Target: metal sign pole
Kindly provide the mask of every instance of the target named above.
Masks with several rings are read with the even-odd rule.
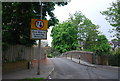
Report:
[[[41,54],[40,50],[41,48],[41,40],[39,40],[39,52],[40,56],[38,56],[38,68],[37,75],[40,75],[40,66]],[[40,18],[42,21],[42,2],[40,2],[40,8],[41,6],[40,13]]]

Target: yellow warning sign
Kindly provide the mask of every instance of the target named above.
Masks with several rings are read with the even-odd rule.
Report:
[[[48,21],[46,20],[36,19],[32,19],[31,22],[31,29],[43,30],[47,30],[48,28]]]

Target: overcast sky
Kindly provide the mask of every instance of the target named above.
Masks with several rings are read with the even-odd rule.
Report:
[[[112,28],[109,24],[105,19],[105,15],[104,17],[100,12],[100,11],[104,11],[108,9],[107,8],[111,6],[110,3],[117,1],[115,0],[71,0],[70,4],[69,2],[68,5],[60,7],[56,6],[55,7],[55,12],[54,10],[55,16],[60,20],[58,21],[62,22],[68,19],[69,18],[69,14],[73,14],[77,11],[80,11],[95,24],[100,26],[99,31],[103,33],[107,38],[109,40],[113,39],[110,37],[114,34],[108,32],[110,28],[111,30]],[[50,30],[53,28],[50,28],[48,32],[48,36],[47,40],[50,46],[51,46],[52,37],[51,39],[50,34]]]

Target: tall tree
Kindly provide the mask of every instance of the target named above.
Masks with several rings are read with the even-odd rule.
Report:
[[[106,16],[106,20],[109,22],[111,26],[115,27],[115,31],[117,32],[116,35],[117,38],[120,39],[120,1],[118,0],[116,2],[112,2],[111,7],[110,7],[105,11],[101,12],[103,16],[104,14]]]
[[[73,23],[74,28],[77,28],[78,30],[78,41],[84,42],[84,49],[91,49],[95,41],[96,40],[99,33],[99,31],[97,29],[100,27],[96,25],[91,22],[91,20],[89,20],[89,19],[84,16],[86,15],[84,15],[79,11],[77,12],[73,15],[70,16],[69,21],[71,21],[72,25]]]
[[[101,55],[106,55],[110,54],[110,51],[111,47],[105,35],[99,35],[96,42],[95,41],[95,45],[93,49],[95,53],[96,51],[96,54]]]
[[[31,19],[34,18],[38,18],[35,16],[40,14],[40,6],[38,2],[3,2],[2,5],[2,27],[3,33],[2,31],[3,39],[2,43],[4,47],[4,45],[13,44],[19,44],[28,45],[32,45],[36,43],[35,40],[30,40],[30,27]],[[56,3],[52,2],[42,2],[43,6],[42,19],[45,19],[45,21],[48,14],[50,18],[48,21],[49,21],[48,27],[53,26],[58,22],[58,18],[57,20],[53,12],[55,9],[55,4],[59,5],[57,6],[62,6],[67,5],[67,2],[60,2]]]
[[[82,41],[86,44],[84,45],[85,49],[91,49],[93,44],[94,44],[95,39],[96,40],[98,33],[99,33],[97,29],[98,29],[98,26],[95,25],[87,18],[80,12],[76,12],[75,14],[69,16],[71,17],[66,21],[61,24],[59,24],[54,27],[53,27],[51,36],[53,37],[52,46],[53,48],[62,53],[68,51],[72,50],[76,50],[76,49],[78,46],[78,40],[81,41]]]
[[[77,41],[77,30],[75,30],[74,26],[72,26],[71,22],[67,21],[65,22],[64,22],[61,24],[59,24],[53,27],[51,36],[53,37],[52,46],[54,49],[61,53],[72,50],[76,50],[77,44],[78,46]]]

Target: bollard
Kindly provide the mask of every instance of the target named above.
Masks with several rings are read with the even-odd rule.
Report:
[[[80,54],[79,56],[79,65],[80,63]]]
[[[72,59],[72,54],[71,56],[71,61]]]
[[[31,69],[31,65],[32,65],[30,60],[28,63],[28,69]]]

